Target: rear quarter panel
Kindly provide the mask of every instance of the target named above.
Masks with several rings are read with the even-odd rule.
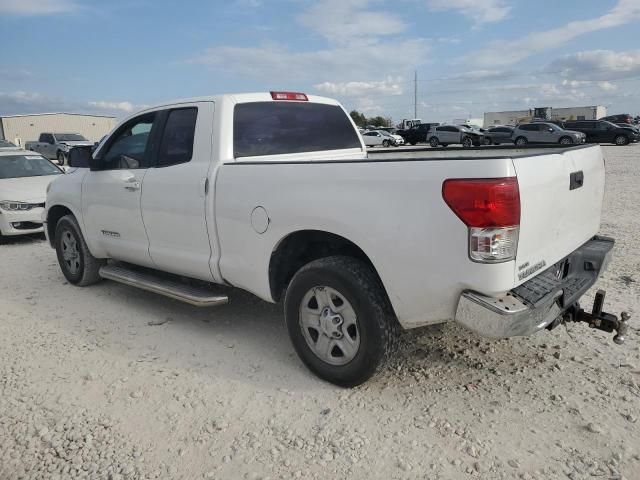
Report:
[[[216,219],[221,250],[220,269],[223,278],[231,284],[254,293],[265,300],[271,301],[268,273],[271,253],[287,235],[300,230],[320,230],[342,236],[359,246],[369,257],[381,278],[401,324],[407,328],[453,319],[460,292],[466,289],[480,290],[489,294],[507,291],[513,286],[514,262],[489,265],[471,262],[468,257],[467,228],[450,210],[441,197],[442,182],[448,178],[480,178],[514,176],[513,162],[508,159],[450,159],[419,161],[378,161],[287,163],[238,163],[221,165],[216,180]],[[270,222],[267,232],[258,235],[251,225],[251,211],[258,206],[266,208]]]

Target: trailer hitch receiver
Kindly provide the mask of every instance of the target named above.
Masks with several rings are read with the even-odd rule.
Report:
[[[616,331],[616,335],[613,337],[613,341],[619,345],[623,344],[626,338],[630,316],[627,312],[622,312],[619,318],[615,315],[603,311],[604,302],[606,293],[604,290],[598,290],[596,293],[591,313],[587,312],[577,304],[570,308],[565,314],[564,321],[584,322],[588,323],[589,327],[608,332]]]

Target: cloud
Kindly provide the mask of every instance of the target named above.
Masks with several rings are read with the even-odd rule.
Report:
[[[406,28],[405,23],[396,15],[387,11],[377,11],[365,10],[371,2],[370,0],[322,0],[312,6],[297,18],[300,23],[326,38],[331,43],[344,43],[359,40],[365,40],[402,33]]]
[[[403,95],[402,78],[399,78],[376,81],[365,82],[361,81],[339,82],[324,82],[313,86],[316,90],[329,95],[347,96],[352,97],[376,94],[387,95]]]
[[[0,105],[2,108],[2,113],[6,115],[40,113],[61,112],[105,114],[119,116],[144,108],[144,105],[136,105],[126,101],[121,102],[93,101],[72,100],[67,98],[47,96],[36,92],[17,91],[7,92],[0,91]]]
[[[273,85],[290,84],[293,75],[297,83],[307,81],[324,81],[339,82],[350,81],[355,78],[379,78],[389,72],[405,71],[407,69],[406,58],[414,60],[411,66],[424,63],[429,48],[428,41],[421,39],[386,41],[370,48],[362,48],[357,45],[345,45],[311,51],[293,51],[282,45],[270,44],[254,47],[216,46],[208,49],[203,53],[189,60],[191,64],[211,65],[219,73],[223,68],[229,73],[241,76],[247,75],[257,79],[268,80]]]
[[[506,0],[427,0],[427,6],[433,11],[439,11],[454,10],[474,21],[474,23],[479,24],[498,22],[507,18],[511,10],[511,6],[507,4]]]
[[[544,71],[558,73],[564,77],[570,77],[591,80],[613,80],[639,76],[640,74],[640,50],[624,51],[598,50],[585,51],[563,56],[555,60],[548,65]]]
[[[0,14],[8,14],[28,16],[45,15],[65,13],[77,10],[79,7],[74,0],[0,0]]]
[[[534,54],[557,47],[578,37],[596,31],[612,28],[640,20],[640,0],[618,0],[616,6],[604,15],[591,19],[573,21],[557,28],[545,31],[531,33],[517,40],[491,42],[481,50],[471,53],[460,59],[461,63],[490,67],[511,65],[519,62]],[[453,0],[447,0],[450,4]]]
[[[120,102],[98,101],[89,101],[88,104],[89,106],[94,107],[101,110],[116,111],[120,111],[128,113],[132,112],[135,110],[139,110],[141,106],[135,106],[130,102],[126,101]]]

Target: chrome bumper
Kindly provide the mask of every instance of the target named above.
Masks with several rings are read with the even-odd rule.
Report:
[[[576,304],[579,299],[595,282],[600,274],[606,269],[612,258],[614,241],[605,237],[595,237],[570,255],[547,270],[501,297],[491,297],[472,291],[463,291],[458,304],[455,320],[474,332],[487,337],[499,338],[530,335],[550,325],[572,306]],[[557,275],[557,271],[565,271],[564,277]]]

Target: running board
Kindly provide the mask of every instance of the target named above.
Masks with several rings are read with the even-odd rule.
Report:
[[[125,267],[121,265],[107,265],[100,268],[99,275],[105,279],[111,280],[165,296],[174,299],[182,301],[198,307],[205,307],[221,305],[228,303],[228,297],[225,295],[215,294],[210,290],[205,288],[188,285],[147,272]]]

